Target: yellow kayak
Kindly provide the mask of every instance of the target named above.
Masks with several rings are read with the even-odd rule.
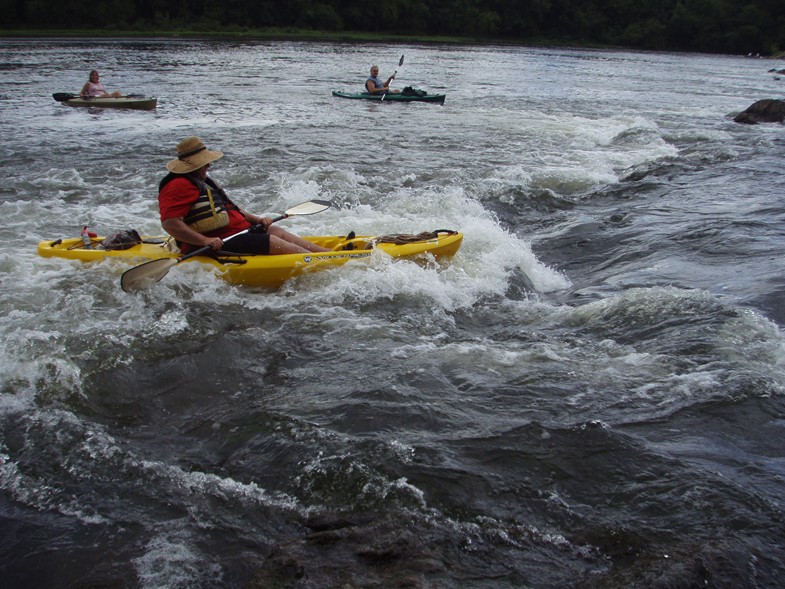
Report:
[[[413,235],[359,236],[349,240],[341,236],[307,236],[303,238],[334,251],[320,253],[269,255],[240,255],[219,253],[216,257],[206,256],[196,256],[183,261],[187,263],[195,261],[218,269],[220,277],[233,285],[276,288],[291,278],[307,273],[337,267],[350,261],[369,258],[374,250],[379,250],[395,258],[410,258],[425,254],[441,257],[453,256],[459,249],[464,236],[460,233],[447,229]],[[105,237],[91,237],[91,249],[87,249],[81,237],[43,241],[38,244],[38,254],[44,257],[57,257],[80,260],[87,262],[99,261],[109,258],[128,260],[129,264],[140,264],[146,261],[165,259],[179,259],[181,254],[168,248],[164,237],[142,237],[142,242],[125,249],[103,249],[101,244]]]

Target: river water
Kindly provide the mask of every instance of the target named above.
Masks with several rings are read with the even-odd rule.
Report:
[[[0,576],[3,587],[308,587],[508,588],[513,587],[778,587],[785,573],[783,503],[785,424],[785,255],[785,136],[782,125],[739,126],[730,118],[760,98],[782,98],[785,83],[767,71],[783,63],[735,57],[512,47],[178,40],[4,40],[0,41],[0,212],[0,385]],[[128,227],[158,235],[156,188],[178,141],[193,134],[226,153],[210,172],[246,209],[272,215],[313,197],[335,202],[327,212],[281,222],[299,234],[375,234],[457,228],[466,238],[452,261],[391,261],[381,256],[292,281],[275,292],[231,287],[197,264],[180,265],[152,289],[132,296],[119,289],[122,262],[90,264],[36,256],[38,241],[78,235],[82,224],[103,235]],[[389,76],[403,53],[406,59],[394,84],[447,94],[445,105],[370,103],[332,98],[331,89],[360,89],[371,63]],[[52,92],[77,92],[95,67],[107,88],[159,97],[153,112],[69,108],[52,100]]]

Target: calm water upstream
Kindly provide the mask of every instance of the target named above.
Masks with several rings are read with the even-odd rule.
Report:
[[[0,213],[0,575],[2,587],[254,588],[779,587],[785,574],[785,338],[785,175],[785,132],[782,125],[741,126],[729,118],[760,98],[783,98],[785,83],[767,72],[783,62],[728,57],[563,49],[178,40],[5,40],[0,40]],[[210,171],[235,199],[254,212],[277,213],[310,198],[331,199],[335,209],[282,222],[300,234],[409,233],[445,228],[465,232],[464,246],[451,262],[373,260],[297,279],[274,292],[231,287],[195,263],[176,267],[158,286],[132,296],[119,289],[122,262],[87,264],[37,256],[39,240],[76,236],[84,223],[101,235],[127,228],[160,235],[155,194],[177,141],[193,133],[226,155]],[[394,84],[447,94],[445,105],[370,103],[332,98],[331,89],[359,89],[371,64],[390,74],[402,53],[406,59]],[[78,110],[53,101],[52,92],[78,92],[93,67],[107,87],[159,97],[154,112]]]

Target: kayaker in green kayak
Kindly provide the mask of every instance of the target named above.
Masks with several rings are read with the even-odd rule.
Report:
[[[184,254],[204,246],[209,246],[215,251],[223,250],[241,254],[281,254],[331,251],[289,232],[274,223],[270,217],[262,217],[246,212],[230,200],[225,193],[208,175],[208,169],[212,163],[223,156],[222,151],[209,151],[199,137],[188,137],[177,145],[177,158],[169,162],[166,166],[170,173],[160,182],[158,198],[161,222],[164,230],[176,240]],[[229,241],[224,245],[224,239],[239,233],[252,227],[254,229]]]
[[[390,92],[396,93],[400,91],[391,91],[389,88],[390,83],[395,78],[395,74],[391,75],[383,84],[378,77],[379,73],[379,68],[377,65],[373,65],[370,70],[370,75],[365,83],[366,92],[370,94],[384,94]]]

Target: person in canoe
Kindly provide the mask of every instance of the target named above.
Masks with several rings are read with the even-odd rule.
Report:
[[[158,198],[160,217],[163,229],[176,240],[183,254],[208,245],[215,251],[221,250],[241,254],[276,254],[322,252],[329,250],[301,238],[272,223],[272,218],[258,216],[247,212],[236,205],[207,173],[212,163],[223,156],[223,152],[208,150],[200,138],[192,136],[183,140],[176,146],[177,158],[167,163],[168,174],[160,181]],[[254,230],[234,238],[224,246],[223,239],[254,226]]]
[[[389,88],[390,83],[395,78],[395,74],[391,75],[383,84],[378,76],[379,74],[379,68],[377,65],[373,65],[370,70],[370,74],[365,83],[366,92],[370,94],[385,94],[389,92],[393,92],[397,93],[399,91],[391,91]]]
[[[90,98],[109,97],[121,97],[124,95],[121,92],[117,91],[110,93],[106,90],[104,86],[100,81],[100,77],[98,71],[92,70],[89,75],[89,80],[83,87],[80,93],[80,97],[88,99]]]

